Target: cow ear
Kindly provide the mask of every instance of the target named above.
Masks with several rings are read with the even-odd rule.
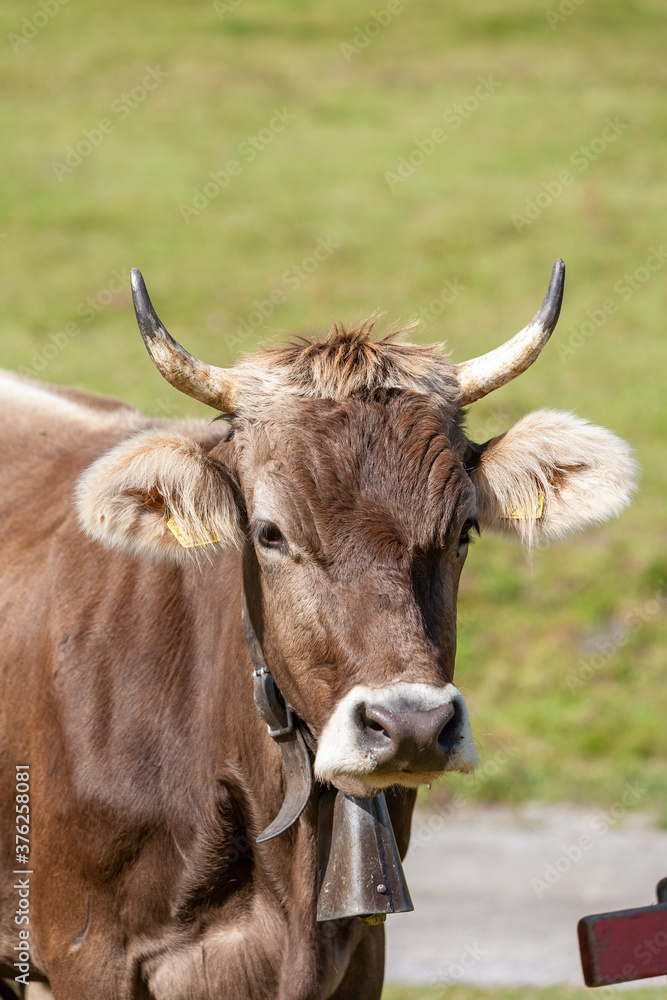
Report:
[[[468,466],[477,494],[478,520],[483,527],[519,537],[527,546],[546,545],[563,538],[572,532],[617,516],[630,502],[635,491],[638,467],[629,446],[609,431],[591,424],[570,414],[547,410],[540,410],[527,415],[506,433],[481,445],[470,444]]]
[[[218,548],[242,544],[243,538],[237,501],[238,489],[230,470],[194,439],[172,430],[153,430],[140,433],[116,446],[91,465],[80,478],[75,489],[75,501],[80,521],[87,534],[105,545],[133,555],[164,561],[183,563]]]

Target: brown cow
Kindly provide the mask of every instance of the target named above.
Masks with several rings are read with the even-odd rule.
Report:
[[[317,802],[327,785],[363,799],[385,789],[401,853],[406,852],[416,787],[447,770],[471,770],[477,761],[464,703],[454,684],[457,586],[471,534],[481,526],[542,544],[618,514],[631,498],[636,470],[629,448],[608,431],[550,409],[532,413],[494,440],[475,445],[464,435],[462,407],[520,374],[537,356],[556,323],[562,294],[563,265],[557,262],[543,307],[523,332],[489,355],[453,366],[436,347],[373,339],[369,324],[349,330],[337,325],[323,340],[270,349],[223,371],[196,361],[169,337],[152,310],[139,272],[132,273],[138,322],[154,362],[173,385],[230,415],[230,423],[152,420],[118,402],[5,374],[0,379],[2,431],[1,798],[3,825],[0,975],[48,980],[57,1000],[237,1000],[378,999],[383,979],[383,929],[356,918],[317,922]],[[257,836],[279,812],[284,793],[282,758],[253,704],[252,666],[242,627],[242,566],[254,626],[275,682],[311,742],[316,784],[302,817],[276,838],[258,844]]]

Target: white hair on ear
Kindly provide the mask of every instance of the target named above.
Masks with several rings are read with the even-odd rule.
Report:
[[[230,476],[223,465],[210,457],[197,441],[173,430],[149,430],[138,434],[117,445],[91,465],[81,476],[75,488],[74,499],[81,524],[88,535],[106,545],[134,555],[175,562],[190,561],[209,550],[209,545],[183,548],[166,522],[172,519],[181,537],[202,543],[217,535],[221,547],[242,545],[243,537]]]
[[[506,433],[494,439],[483,449],[478,466],[470,475],[476,487],[480,523],[493,530],[519,536],[525,545],[548,544],[566,537],[570,533],[617,516],[630,502],[636,489],[638,469],[631,447],[611,432],[571,414],[545,409],[529,413]]]

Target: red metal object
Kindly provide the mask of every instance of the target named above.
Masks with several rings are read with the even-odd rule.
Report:
[[[658,903],[650,906],[587,916],[579,921],[578,930],[581,958],[586,986],[596,987],[641,979],[645,979],[667,974],[667,879],[663,879],[657,886]]]

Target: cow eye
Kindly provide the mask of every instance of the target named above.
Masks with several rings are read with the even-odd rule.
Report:
[[[284,549],[286,545],[286,541],[283,535],[277,526],[271,523],[264,523],[260,528],[257,534],[257,539],[262,547],[270,549]]]
[[[470,517],[465,522],[462,528],[459,543],[459,547],[463,547],[468,545],[472,542],[471,535],[472,531],[479,535],[479,523],[475,517]]]

